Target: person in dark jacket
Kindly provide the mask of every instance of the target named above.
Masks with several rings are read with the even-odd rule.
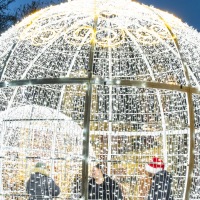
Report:
[[[164,162],[160,159],[156,157],[153,157],[151,161],[147,164],[145,165],[145,169],[149,174],[152,178],[152,182],[147,199],[150,200],[173,200],[171,185],[172,185],[172,175],[164,169]]]
[[[93,167],[92,174],[92,178],[89,182],[88,190],[88,199],[90,199],[97,200],[95,199],[102,200],[122,200],[123,198],[121,190],[117,182],[110,178],[110,177],[103,173],[102,168],[100,164],[97,164],[97,165]]]
[[[73,183],[72,190],[73,188],[72,192],[72,196],[71,197],[73,200],[78,199],[82,198],[81,197],[82,185],[82,180],[80,175],[78,174],[76,174],[74,178]]]
[[[29,195],[30,195],[29,200],[52,200],[52,199],[60,194],[60,189],[55,183],[53,179],[49,177],[47,171],[46,166],[45,164],[40,162],[35,165],[35,169],[32,172],[29,179],[26,184],[26,190]]]

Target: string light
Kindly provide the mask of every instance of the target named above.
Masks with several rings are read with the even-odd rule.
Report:
[[[200,34],[170,14],[151,7],[127,0],[97,0],[95,10],[93,1],[75,0],[64,4],[50,7],[29,16],[0,36],[0,58],[1,80],[5,84],[0,93],[0,117],[1,143],[0,168],[1,176],[0,195],[4,195],[6,200],[14,196],[21,199],[26,199],[25,183],[35,162],[42,161],[56,168],[49,171],[62,190],[60,197],[65,198],[74,198],[78,193],[74,188],[74,179],[82,176],[82,160],[85,159],[89,165],[89,169],[97,163],[102,163],[105,171],[119,183],[126,199],[138,199],[147,196],[150,185],[150,181],[144,169],[144,165],[154,156],[158,156],[165,161],[166,168],[173,176],[173,190],[174,200],[183,198],[186,183],[187,169],[187,160],[189,156],[189,143],[190,135],[188,129],[190,114],[187,109],[189,105],[186,92],[173,89],[179,85],[181,89],[186,86],[199,88]],[[22,80],[66,77],[80,79],[88,77],[89,70],[88,65],[93,58],[92,75],[96,82],[92,86],[91,105],[89,158],[82,155],[83,148],[82,143],[87,138],[82,135],[88,131],[84,126],[86,94],[89,90],[88,83],[80,84],[47,84],[35,85],[31,83],[25,86],[10,87],[9,80]],[[194,152],[195,158],[190,199],[199,199],[199,143],[199,104],[199,94],[193,94],[194,113],[195,141]],[[90,55],[91,45],[95,45],[92,59]],[[190,85],[188,85],[184,70],[188,72]],[[153,87],[148,87],[149,82],[154,83]],[[164,84],[168,84],[169,89],[164,89]],[[98,20],[94,28],[94,18]],[[138,84],[133,81],[143,81]],[[127,81],[127,87],[123,81]],[[129,83],[135,83],[131,87]]]

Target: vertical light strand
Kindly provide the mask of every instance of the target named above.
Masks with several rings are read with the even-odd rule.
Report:
[[[163,105],[161,99],[160,91],[158,90],[156,90],[157,95],[158,99],[158,102],[160,110],[162,123],[162,131],[163,135],[162,133],[163,147],[163,154],[165,166],[165,168],[166,170],[168,165],[167,156],[167,145],[166,130],[166,126],[164,113],[163,109]]]
[[[108,97],[109,103],[109,117],[108,122],[109,126],[108,135],[108,153],[107,157],[108,161],[111,161],[112,145],[112,109],[113,105],[112,98],[112,88],[113,88],[111,84],[109,87],[109,99]],[[109,79],[112,79],[112,55],[111,48],[109,45],[108,49],[109,59]],[[108,162],[107,165],[107,171],[108,175],[110,175],[111,169],[111,162]],[[110,37],[110,34],[109,35]]]
[[[92,68],[93,70],[94,55],[96,40],[96,35],[97,27],[98,17],[96,13],[96,0],[94,0],[94,20],[91,39],[90,44],[89,64],[88,65],[88,75],[89,81],[87,84],[86,96],[85,101],[84,121],[83,140],[83,149],[82,168],[82,192],[81,190],[82,195],[82,199],[86,200],[87,198],[88,200],[88,168],[89,151],[89,147],[90,123],[91,108],[92,98],[92,84],[90,81],[92,78],[93,73]]]
[[[188,145],[189,143],[188,152],[187,168],[186,171],[186,182],[184,192],[183,199],[188,200],[190,200],[190,192],[192,184],[192,175],[194,167],[194,147],[195,143],[194,138],[195,138],[194,133],[195,135],[194,118],[194,110],[192,98],[192,93],[190,89],[190,87],[187,93],[187,102],[188,114],[189,134]]]
[[[0,151],[1,149],[0,153],[1,151],[0,157],[1,155],[0,162],[0,194],[3,194],[3,181],[2,176],[3,178],[2,174],[3,160],[3,151],[4,153],[3,149],[3,145],[4,147],[3,142],[5,140],[3,140],[6,127],[5,126],[5,122],[2,121],[2,126],[3,126],[0,137],[1,141],[0,142]]]

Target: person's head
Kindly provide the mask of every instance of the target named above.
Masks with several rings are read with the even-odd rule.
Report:
[[[96,179],[97,179],[103,176],[102,167],[100,164],[95,165],[92,169],[92,177]]]
[[[36,162],[35,168],[31,171],[34,173],[40,173],[46,175],[48,175],[49,172],[48,171],[46,164],[42,162],[38,162],[37,164]]]
[[[145,169],[149,174],[149,176],[151,176],[156,173],[160,171],[164,170],[165,165],[164,164],[163,160],[159,159],[161,158],[153,157],[150,161],[150,162],[145,165]]]
[[[37,164],[36,162],[35,168],[41,168],[46,169],[46,164],[42,162],[38,162]]]

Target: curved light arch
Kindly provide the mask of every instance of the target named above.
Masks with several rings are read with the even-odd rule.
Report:
[[[166,114],[164,108],[168,109],[172,117],[176,116],[180,117],[184,115],[183,126],[179,131],[188,137],[189,133],[184,131],[187,129],[186,123],[191,126],[190,136],[192,136],[194,130],[191,125],[194,120],[194,108],[190,107],[186,109],[192,102],[192,94],[199,94],[199,89],[190,85],[185,84],[183,69],[184,67],[180,55],[173,37],[173,34],[168,36],[170,32],[160,18],[151,11],[142,5],[139,6],[136,2],[122,1],[118,3],[122,6],[116,18],[115,15],[108,15],[108,21],[105,16],[98,27],[97,17],[100,17],[101,9],[96,9],[99,5],[97,0],[92,5],[94,8],[94,12],[87,15],[84,14],[85,10],[78,14],[78,6],[73,8],[72,5],[78,5],[79,0],[75,0],[69,4],[65,3],[69,6],[67,10],[67,16],[63,16],[63,21],[59,16],[58,18],[50,17],[44,13],[42,18],[37,18],[35,22],[36,24],[35,29],[30,25],[26,31],[29,30],[23,39],[23,36],[21,42],[25,41],[25,45],[38,45],[41,46],[40,50],[33,55],[37,56],[28,64],[28,68],[20,74],[20,80],[6,81],[0,83],[0,88],[7,88],[10,89],[15,87],[10,100],[6,109],[13,107],[15,100],[20,104],[20,97],[18,97],[18,87],[27,85],[31,88],[37,85],[44,85],[43,89],[45,90],[45,84],[54,84],[61,85],[55,94],[60,95],[58,99],[56,99],[56,110],[59,111],[62,106],[62,101],[65,90],[65,84],[75,85],[76,84],[89,86],[84,90],[87,101],[84,101],[85,108],[84,121],[84,136],[86,136],[86,140],[84,142],[86,148],[82,151],[86,159],[82,162],[83,169],[82,174],[87,178],[88,161],[87,159],[89,155],[88,150],[88,136],[90,132],[90,126],[89,128],[90,118],[90,107],[93,93],[92,92],[93,85],[99,85],[103,88],[106,85],[106,95],[109,96],[106,105],[110,104],[108,110],[98,111],[109,116],[109,121],[106,122],[109,127],[106,133],[112,135],[112,114],[116,112],[111,109],[112,105],[112,88],[122,90],[116,94],[120,97],[118,100],[123,102],[119,106],[124,106],[124,96],[120,96],[122,92],[122,95],[126,95],[126,90],[128,96],[131,91],[133,94],[133,101],[137,100],[136,103],[131,101],[130,105],[132,110],[131,114],[135,114],[139,116],[140,110],[143,111],[143,105],[145,102],[140,103],[135,96],[143,95],[143,91],[147,91],[147,95],[153,95],[153,97],[144,99],[144,101],[155,100],[158,109],[154,110],[155,105],[150,105],[152,109],[149,113],[153,118],[162,122],[162,127],[159,122],[159,128],[162,132],[161,136],[163,136],[161,143],[165,145],[169,132],[173,126],[168,126],[167,121],[165,121]],[[36,79],[24,80],[31,69],[38,68],[44,62],[37,62],[40,63],[36,65],[36,60],[40,60],[40,56],[47,51],[48,49],[51,54],[63,54],[59,58],[55,56],[56,59],[62,59],[56,69],[55,59],[49,64],[51,68],[49,68],[44,64],[42,71],[38,70],[42,78],[42,79]],[[174,98],[178,96],[181,93],[180,97],[184,99],[182,104],[180,100],[181,113],[175,110],[178,106],[171,109],[164,107],[162,98],[171,94]],[[39,35],[41,40],[36,44],[34,42],[27,34],[38,31],[39,26],[44,26],[40,28],[45,30],[43,34],[47,33],[45,28],[51,27],[55,35]],[[120,29],[125,32],[127,23],[131,30],[139,35],[134,36],[130,39],[118,41],[120,37]],[[85,78],[77,77],[78,71],[73,74],[73,78],[69,78],[72,68],[85,69],[84,68],[87,63],[89,67],[88,74],[84,72]],[[188,180],[192,180],[189,173],[193,170],[191,164],[186,174],[183,170],[183,175],[186,176],[187,182],[186,184],[184,196],[187,200],[189,197],[189,190],[190,184]],[[120,124],[122,118],[124,121],[124,115],[128,120],[129,110],[127,113],[126,108],[122,109],[119,107],[116,115],[121,111],[118,124]],[[117,3],[113,1],[111,4],[107,3],[106,9],[111,10],[111,14],[115,9],[119,9]],[[192,142],[185,147],[190,150],[184,158],[192,158],[192,150],[194,147]],[[176,85],[170,84],[170,77],[171,75],[179,80],[184,85]],[[151,77],[151,81],[132,81],[139,73],[138,80],[145,76]],[[118,38],[114,41],[116,45],[111,44],[111,39],[105,37],[110,37],[111,33],[116,27],[117,31],[112,34]],[[92,71],[93,64],[97,65],[97,74],[103,75],[101,77],[97,77]],[[197,81],[194,77],[189,76],[193,69],[188,68],[188,81]],[[55,72],[51,79],[45,78],[45,72],[47,71],[52,74]],[[50,8],[47,13],[56,16],[57,11]],[[75,64],[79,57],[79,49],[80,51],[80,58],[84,57],[76,67]],[[179,74],[177,76],[173,76],[173,69],[179,70]],[[23,30],[27,26],[22,26],[16,30],[16,33]],[[162,150],[168,148],[164,145],[158,155],[163,156]],[[130,66],[123,60],[130,59],[132,65]],[[128,44],[133,39],[134,48],[129,48],[130,44]],[[64,57],[68,51],[70,54],[70,62],[67,61],[68,56]],[[64,45],[66,43],[67,47],[60,49],[58,45]],[[154,61],[159,63],[163,66],[154,66]],[[55,37],[60,39],[58,44],[52,42],[56,41]],[[6,54],[3,54],[0,58],[6,60]],[[154,131],[146,134],[147,136],[154,135]],[[78,20],[72,19],[70,13],[74,15]],[[162,29],[156,29],[153,32],[155,26],[160,26]],[[137,109],[134,110],[132,104],[137,104]],[[171,158],[175,160],[179,157],[179,153],[178,155]],[[87,197],[87,189],[85,188],[84,196]],[[132,17],[131,10],[135,16],[138,11],[138,16]],[[157,116],[153,114],[155,110],[159,112]],[[167,155],[164,155],[164,161],[168,160]],[[128,132],[123,132],[119,135],[128,134]],[[99,41],[95,37],[98,32]],[[152,46],[154,45],[153,38],[158,45]],[[112,77],[114,73],[119,78]],[[148,120],[141,122],[148,123],[151,121]],[[114,59],[116,59],[116,70],[115,68]],[[171,59],[173,66],[168,63]],[[147,88],[153,89],[149,93]],[[46,19],[47,23],[43,22],[42,19]],[[122,26],[123,19],[126,25]],[[191,58],[196,58],[195,55],[191,55]],[[179,128],[178,126],[174,126],[175,130]],[[8,69],[8,74],[13,70]],[[61,77],[62,72],[66,77]],[[190,29],[187,25],[185,28],[189,30]],[[62,9],[66,8],[64,3]],[[160,80],[159,75],[164,79]],[[150,109],[149,104],[146,109]],[[133,73],[130,71],[138,70]],[[136,8],[142,8],[137,11]],[[147,20],[144,18],[150,16]],[[136,136],[141,133],[135,133]],[[100,4],[105,1],[101,0]],[[87,2],[83,5],[86,7]],[[73,23],[73,27],[69,25]],[[63,29],[63,33],[59,32]],[[130,29],[129,35],[132,33]],[[68,43],[69,39],[72,43]],[[53,44],[52,50],[50,46]],[[126,59],[125,55],[129,55]],[[65,69],[67,73],[63,73]],[[82,101],[80,105],[84,105]],[[174,135],[178,135],[177,131]],[[159,133],[155,133],[156,137]],[[141,10],[144,7],[145,11]],[[112,21],[112,16],[115,20]],[[139,69],[143,70],[140,73]],[[167,90],[166,95],[164,90]],[[134,117],[132,122],[135,122]],[[6,89],[4,94],[6,96]],[[185,46],[188,43],[184,43]],[[1,49],[0,52],[4,52]],[[143,54],[144,51],[147,54]],[[148,57],[152,53],[153,55]],[[24,54],[20,54],[22,57]],[[122,63],[120,59],[123,59]],[[18,70],[16,66],[16,72]],[[143,131],[141,134],[145,134]],[[85,29],[81,27],[86,27]],[[64,67],[61,66],[62,63]],[[60,68],[60,73],[58,73]],[[142,90],[137,90],[139,88]],[[188,116],[185,115],[186,112]],[[138,119],[138,124],[140,123]],[[104,65],[105,60],[105,69]]]
[[[57,37],[56,37],[49,42],[48,45],[45,46],[36,57],[32,60],[30,64],[26,69],[24,73],[22,75],[20,79],[24,79],[27,74],[29,71],[34,65],[35,61],[37,61],[37,60],[46,50],[48,48],[60,37],[64,35],[65,34],[61,32],[61,35],[58,34]],[[16,94],[18,89],[16,88],[14,91],[12,96],[8,104],[7,110],[8,109],[11,107],[11,106]],[[89,30],[87,35],[86,33],[85,40],[88,36],[89,34]],[[72,69],[73,64],[72,62],[70,66]],[[69,27],[72,28],[74,27]],[[71,73],[71,68],[70,71]],[[84,42],[84,39],[83,40]]]
[[[166,169],[167,167],[167,154],[166,133],[165,135],[166,127],[165,120],[164,116],[163,107],[161,100],[160,94],[159,90],[156,90],[158,100],[160,108],[161,118],[162,122],[163,134],[163,150],[164,148],[163,152],[164,162],[166,165]],[[134,42],[138,48],[143,58],[144,59],[151,76],[153,81],[155,81],[155,78],[148,61],[142,50],[134,38],[132,38],[132,34],[129,33],[128,30],[126,32],[127,34],[132,40]]]
[[[185,65],[183,61],[182,55],[180,53],[180,49],[177,37],[173,32],[172,29],[168,23],[167,25],[167,23],[162,16],[157,13],[151,8],[148,7],[151,11],[157,15],[162,22],[163,22],[164,26],[171,36],[172,41],[173,41],[175,46],[177,50],[178,56],[181,62],[184,74],[185,74],[186,83],[189,84],[190,84],[188,72],[189,72],[196,84],[199,86],[199,84],[195,76],[193,75],[195,74],[192,74],[190,69],[186,66]]]
[[[184,192],[183,197],[184,199],[188,199],[190,198],[189,195],[190,188],[192,184],[192,177],[191,175],[194,168],[194,153],[193,151],[195,142],[194,139],[194,111],[192,99],[192,95],[189,93],[188,92],[187,99],[188,110],[189,128],[189,139],[190,143],[189,148],[189,156],[187,162],[188,164],[186,174],[186,179]],[[188,71],[191,72],[188,67],[184,64],[182,56],[180,52],[180,49],[177,37],[176,36],[173,32],[169,24],[167,24],[165,20],[157,13],[158,17],[162,20],[166,28],[170,34],[173,40],[177,50],[182,66],[184,74],[185,74],[186,84],[190,86],[190,80],[189,78]],[[194,76],[194,74],[192,74],[192,76],[195,82],[198,86],[199,88],[199,84]]]

